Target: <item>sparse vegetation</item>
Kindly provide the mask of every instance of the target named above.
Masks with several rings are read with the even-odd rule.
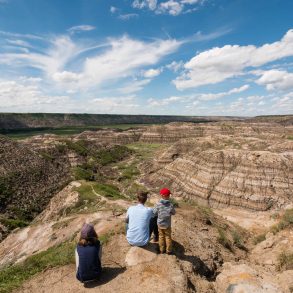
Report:
[[[271,231],[275,234],[280,231],[286,228],[292,227],[293,225],[293,209],[287,209],[284,214],[280,217],[280,220],[278,224],[274,225],[271,229]]]
[[[74,151],[81,156],[88,156],[86,155],[90,152],[89,151],[86,147],[85,142],[82,140],[75,142],[68,140],[65,141],[65,142],[68,148]]]
[[[115,145],[114,147],[107,149],[103,149],[96,152],[95,155],[94,155],[97,160],[98,163],[102,165],[105,165],[116,162],[121,160],[125,157],[131,153],[130,148],[129,150],[126,146],[120,145]]]
[[[152,143],[154,144],[147,143],[143,143],[139,142],[139,143],[128,144],[127,147],[132,150],[136,152],[137,157],[141,159],[141,160],[145,160],[151,158],[155,152],[159,149],[163,147],[166,147],[166,145],[162,144],[158,144]]]
[[[33,255],[29,257],[23,262],[6,268],[0,271],[0,293],[9,293],[20,286],[24,281],[29,279],[35,275],[49,268],[66,265],[67,264],[74,263],[74,249],[76,244],[73,242],[66,242],[57,246],[51,247],[46,251]]]
[[[265,240],[266,238],[266,234],[264,233],[262,234],[260,234],[255,237],[254,236],[253,242],[255,245]]]
[[[21,219],[11,219],[3,217],[0,217],[0,223],[1,223],[11,231],[15,229],[21,227],[19,228],[26,227],[30,223],[26,221]]]
[[[284,252],[284,251],[279,255],[278,260],[278,269],[281,270],[292,270],[293,268],[293,252]]]
[[[113,185],[107,184],[105,184],[97,183],[93,185],[93,187],[95,192],[110,199],[116,199],[123,198],[123,199],[126,198],[122,195],[117,187]]]
[[[54,161],[54,157],[48,153],[43,151],[41,151],[40,154],[41,157],[47,161],[52,162]]]
[[[243,250],[247,250],[247,249],[244,244],[244,241],[242,236],[238,231],[234,230],[232,230],[231,233],[233,241],[233,245],[234,245],[238,248]]]
[[[219,235],[217,239],[220,244],[226,248],[230,250],[232,250],[232,246],[231,242],[226,233],[224,229],[218,227],[218,231]]]

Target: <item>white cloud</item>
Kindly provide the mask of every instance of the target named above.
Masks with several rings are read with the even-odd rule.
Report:
[[[172,71],[176,73],[177,72],[181,69],[182,69],[184,65],[183,61],[178,61],[180,62],[174,61],[173,62],[167,65],[166,64],[166,68],[167,68]]]
[[[137,18],[138,16],[138,14],[134,13],[130,13],[132,14],[120,14],[118,17],[119,19],[124,20],[128,20],[132,18]]]
[[[257,84],[265,86],[267,90],[271,91],[272,90],[293,90],[293,73],[290,73],[286,71],[277,70],[273,69],[274,70],[263,71],[258,74],[262,76],[257,80],[256,81]]]
[[[140,71],[145,66],[150,66],[156,64],[165,56],[176,51],[181,46],[182,42],[172,39],[148,42],[132,39],[126,36],[119,38],[114,38],[108,39],[106,43],[88,47],[84,44],[75,42],[68,36],[59,36],[52,39],[48,39],[49,47],[45,49],[38,49],[39,53],[34,52],[20,53],[4,53],[0,54],[0,63],[13,67],[37,68],[41,70],[47,80],[57,82],[67,90],[68,83],[72,83],[75,88],[87,88],[99,86],[109,81],[113,81],[122,80]],[[68,69],[68,64],[75,67],[74,73]],[[90,50],[92,55],[86,58],[87,54],[83,54]],[[95,51],[103,46],[103,51]],[[74,66],[77,60],[78,67]]]
[[[163,71],[160,69],[151,69],[144,71],[143,76],[146,78],[153,78],[159,75],[161,75],[159,74]]]
[[[84,31],[90,31],[95,29],[95,27],[91,25],[81,25],[77,26],[74,26],[68,29],[68,32],[72,34]]]
[[[155,10],[157,6],[157,0],[137,0],[133,1],[132,5],[134,8],[141,9],[146,8],[146,7],[150,9],[151,10]]]
[[[53,79],[58,82],[65,83],[69,83],[78,82],[82,79],[82,75],[81,74],[77,74],[73,72],[65,71],[61,72],[57,72],[53,74]]]
[[[36,84],[22,84],[15,81],[0,81],[0,111],[6,112],[9,111],[23,112],[28,111],[39,111],[54,110],[52,109],[58,110],[58,105],[66,105],[69,101],[69,97],[65,96],[57,96],[47,95],[42,92]]]
[[[182,90],[189,88],[194,88],[202,85],[213,84],[223,81],[226,79],[241,75],[244,69],[250,67],[258,67],[267,63],[289,56],[293,56],[293,30],[289,30],[280,41],[270,44],[266,44],[258,48],[252,45],[245,46],[233,45],[229,45],[219,48],[217,47],[203,52],[197,55],[184,65],[186,71],[181,74],[177,79],[173,81],[177,88],[177,89]]]
[[[180,14],[183,10],[184,9],[184,5],[181,3],[173,0],[169,0],[169,1],[161,3],[160,4],[157,10],[157,13],[167,13],[171,15],[176,16]]]
[[[119,39],[109,39],[110,49],[102,54],[86,59],[84,67],[84,73],[86,77],[85,82],[100,84],[107,80],[112,80],[129,76],[136,70],[144,66],[156,64],[161,58],[177,50],[181,43],[175,40],[158,40],[149,43],[135,40],[125,36]]]
[[[113,6],[110,7],[110,12],[113,14],[117,12],[119,9]]]
[[[147,101],[149,106],[153,107],[160,106],[165,106],[174,103],[178,102],[182,102],[186,100],[186,98],[185,97],[177,96],[171,96],[171,97],[159,100],[157,99],[151,98]]]
[[[119,92],[123,94],[128,94],[132,93],[137,92],[143,89],[145,85],[149,84],[151,80],[152,79],[145,79],[143,80],[139,80],[133,81],[118,89],[118,93]]]
[[[238,88],[234,88],[226,92],[216,93],[200,94],[198,97],[199,100],[205,100],[205,101],[218,99],[224,97],[224,96],[228,96],[234,94],[240,93],[247,90],[251,86],[247,85],[244,85]]]
[[[186,10],[184,10],[186,5],[190,6],[191,5],[200,4],[204,2],[205,1],[199,0],[171,0],[165,1],[158,3],[158,1],[156,0],[134,0],[131,6],[137,9],[142,9],[147,8],[152,11],[153,11],[157,14],[168,14],[174,16],[176,16],[182,13],[188,13],[192,12],[196,10],[196,8],[190,8]]]

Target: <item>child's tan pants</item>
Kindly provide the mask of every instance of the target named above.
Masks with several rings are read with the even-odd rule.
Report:
[[[171,227],[166,228],[162,228],[158,227],[159,233],[159,242],[160,252],[162,253],[166,252],[168,253],[172,252],[172,244],[171,231]]]

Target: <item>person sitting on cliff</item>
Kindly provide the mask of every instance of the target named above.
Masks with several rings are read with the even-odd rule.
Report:
[[[159,237],[159,243],[160,253],[174,254],[173,253],[172,248],[171,225],[171,216],[176,214],[175,213],[175,209],[173,205],[169,200],[170,196],[171,193],[169,189],[165,188],[164,188],[160,190],[160,194],[162,198],[156,205],[153,210],[154,214],[158,216],[157,225],[158,223]]]
[[[101,265],[101,259],[102,249],[100,241],[98,240],[98,236],[95,230],[93,225],[89,224],[84,224],[81,230],[81,235],[75,251],[76,265],[77,272],[76,273],[76,278],[81,282],[85,282],[95,280],[101,275],[102,268]]]
[[[127,225],[126,228],[127,232],[126,233],[126,237],[129,244],[133,246],[139,246],[141,247],[147,245],[150,239],[151,234],[153,231],[155,235],[154,240],[159,237],[156,234],[156,221],[152,220],[154,216],[152,208],[145,207],[144,205],[146,201],[148,196],[148,192],[140,192],[137,197],[138,203],[137,205],[129,207],[127,211],[126,220]]]

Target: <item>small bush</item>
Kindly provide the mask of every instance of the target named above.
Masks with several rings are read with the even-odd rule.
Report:
[[[283,252],[279,255],[278,260],[279,265],[278,266],[279,270],[293,270],[293,252]]]
[[[293,223],[293,209],[289,209],[285,211],[285,212],[281,218],[278,224],[274,225],[271,229],[271,231],[275,234],[280,231],[286,228],[292,227]]]
[[[233,244],[240,249],[245,250],[247,250],[244,244],[243,238],[242,235],[239,234],[236,230],[232,230],[231,233],[233,240]]]
[[[257,235],[254,239],[253,241],[255,245],[265,240],[266,238],[266,234],[259,234],[261,235]]]
[[[228,238],[225,231],[221,228],[218,228],[218,231],[219,235],[217,239],[220,244],[226,248],[230,250],[232,250],[232,247],[231,242]]]
[[[73,172],[75,180],[82,180],[91,181],[95,180],[95,175],[92,170],[89,169],[85,169],[80,166],[78,166],[73,168]]]

